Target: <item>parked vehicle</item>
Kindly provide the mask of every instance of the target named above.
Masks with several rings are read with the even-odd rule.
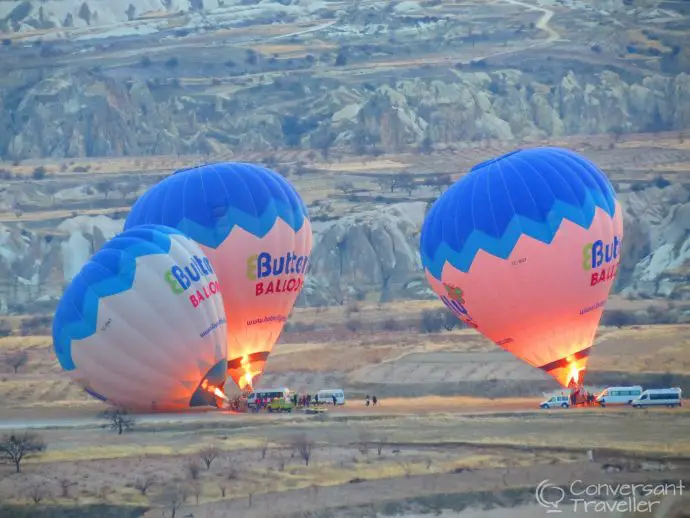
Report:
[[[290,397],[290,393],[289,389],[282,387],[283,388],[267,389],[262,389],[256,390],[250,393],[247,399],[247,406],[250,408],[255,408],[257,404],[257,400],[261,399],[262,401],[266,401],[278,399],[282,399],[286,400]]]
[[[682,390],[679,388],[671,388],[667,389],[653,389],[645,390],[640,396],[631,403],[634,408],[642,408],[652,406],[666,406],[670,408],[682,406]]]
[[[323,390],[319,390],[317,394],[319,403],[331,404],[333,401],[333,396],[335,396],[337,405],[345,405],[345,397],[343,389],[325,389]]]
[[[642,386],[622,386],[620,387],[608,387],[597,396],[596,402],[602,406],[621,404],[625,405],[630,404],[642,394],[643,390]]]
[[[268,412],[287,412],[289,413],[293,411],[294,405],[289,401],[283,398],[278,398],[273,400],[268,404],[266,408]]]
[[[558,396],[553,396],[547,400],[543,401],[540,405],[540,408],[545,409],[555,408],[559,407],[564,408],[570,408],[570,398],[565,395],[556,395]]]

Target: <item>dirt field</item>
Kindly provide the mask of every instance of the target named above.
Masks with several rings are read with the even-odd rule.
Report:
[[[685,432],[690,422],[690,413],[673,411],[643,412],[593,410],[514,414],[502,412],[479,414],[456,413],[453,402],[446,401],[444,412],[419,416],[412,407],[402,416],[389,411],[389,404],[355,413],[335,410],[324,418],[260,415],[243,417],[230,414],[207,424],[143,424],[123,436],[111,435],[104,429],[93,428],[46,430],[41,433],[49,448],[41,457],[27,460],[22,474],[7,476],[0,482],[0,495],[25,495],[40,478],[56,503],[63,505],[106,503],[114,505],[166,506],[159,495],[171,484],[184,483],[189,496],[187,509],[198,516],[281,516],[312,510],[399,502],[441,494],[453,494],[464,505],[472,501],[473,493],[531,487],[546,477],[558,484],[588,476],[587,480],[654,481],[686,474],[685,460],[668,469],[662,457],[690,455],[690,440]],[[602,471],[602,464],[627,457],[628,468],[615,476]],[[209,447],[218,448],[217,457],[206,470],[199,451]],[[135,487],[147,479],[155,480],[147,496]],[[586,449],[596,448],[595,462],[587,462]],[[307,465],[303,448],[304,440],[311,446]],[[68,496],[61,496],[63,481],[69,481]],[[629,460],[640,451],[649,459]],[[146,516],[162,516],[159,509]],[[521,503],[514,494],[512,504]]]
[[[557,388],[547,375],[520,362],[472,330],[419,334],[411,314],[413,304],[407,303],[408,315],[397,315],[410,326],[414,333],[405,328],[384,332],[365,329],[355,333],[342,329],[345,314],[341,308],[321,310],[318,316],[298,309],[295,321],[306,323],[318,318],[324,330],[287,332],[269,360],[263,385],[288,386],[295,390],[317,390],[326,386],[343,386],[358,395],[370,390],[389,397],[434,394],[448,396],[502,397],[510,393],[511,387],[520,393],[530,386],[534,395]],[[622,329],[602,328],[590,360],[590,376],[611,372],[628,373],[632,382],[635,375],[668,373],[683,376],[690,375],[690,325],[671,325],[667,326],[640,326]],[[49,337],[31,337],[12,336],[0,339],[0,357],[7,359],[18,350],[25,350],[29,356],[28,362],[16,375],[5,361],[0,366],[0,413],[7,415],[33,408],[86,406],[92,408],[94,403],[64,379],[54,358]],[[361,312],[364,323],[375,313],[395,314],[397,309],[384,307]],[[19,327],[20,318],[9,321]],[[421,302],[417,306],[422,309],[428,304]]]
[[[492,397],[488,387],[555,386],[542,372],[526,367],[471,330],[420,334],[415,323],[421,311],[434,306],[430,302],[363,306],[357,312],[366,326],[379,321],[383,315],[395,315],[411,329],[383,332],[372,328],[355,333],[343,329],[353,307],[296,311],[293,320],[307,326],[318,321],[320,328],[287,332],[269,361],[264,384],[311,390],[331,386],[346,387],[349,403],[322,416],[214,413],[140,416],[134,430],[119,436],[109,431],[106,422],[95,417],[105,408],[72,386],[59,373],[48,336],[11,336],[0,339],[0,356],[7,358],[20,349],[28,352],[29,360],[16,374],[3,361],[0,382],[2,433],[32,425],[49,446],[43,455],[27,459],[22,474],[13,474],[9,466],[0,476],[0,497],[17,505],[30,505],[39,488],[50,505],[87,507],[97,505],[158,518],[168,508],[171,488],[187,496],[183,509],[197,517],[295,517],[328,509],[329,516],[360,517],[374,510],[382,516],[414,517],[416,512],[449,510],[464,518],[480,511],[476,506],[530,510],[534,486],[546,477],[564,485],[577,478],[592,480],[648,481],[690,476],[690,409],[636,411],[630,408],[582,409],[543,411],[537,409],[541,397]],[[690,367],[690,325],[602,328],[591,361],[592,372],[625,370],[631,374],[669,371],[683,376]],[[359,394],[374,386],[382,404],[366,408]],[[198,452],[206,447],[218,448],[217,457],[207,471]],[[16,334],[23,328],[21,316],[6,319]],[[607,463],[622,467],[614,474],[602,469]],[[589,449],[595,451],[595,463],[586,460]],[[449,396],[399,397],[432,393]],[[144,495],[141,488],[145,481],[153,482]]]

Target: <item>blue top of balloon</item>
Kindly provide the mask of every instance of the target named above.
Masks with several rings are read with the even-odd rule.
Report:
[[[169,253],[171,246],[170,235],[181,235],[180,231],[162,226],[148,225],[126,231],[116,236],[104,245],[83,267],[73,279],[65,291],[57,307],[53,323],[53,344],[59,363],[65,371],[74,370],[75,366],[71,353],[71,342],[89,337],[95,333],[97,324],[99,300],[131,289],[135,278],[137,257]]]
[[[179,229],[195,241],[210,248],[217,248],[227,237],[235,225],[258,237],[266,236],[279,217],[296,232],[300,230],[308,216],[305,204],[292,185],[279,174],[257,165],[242,163],[222,163],[206,165],[179,171],[149,189],[134,205],[125,223],[125,229],[142,224],[160,224]]]
[[[420,245],[422,262],[431,275],[440,280],[444,265],[447,261],[460,271],[467,273],[479,249],[506,260],[523,234],[548,244],[552,241],[564,218],[584,228],[589,228],[595,215],[595,208],[599,207],[613,217],[615,212],[615,193],[605,174],[584,157],[565,149],[545,147],[514,151],[479,164],[447,190],[434,204],[429,211],[422,228]]]

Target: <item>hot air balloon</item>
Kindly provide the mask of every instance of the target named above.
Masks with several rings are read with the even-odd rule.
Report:
[[[293,186],[279,174],[259,166],[243,163],[222,163],[183,170],[168,177],[148,190],[134,205],[125,223],[125,228],[133,228],[141,224],[161,224],[177,228],[198,243],[210,259],[218,275],[225,305],[228,337],[228,374],[241,390],[251,389],[264,370],[265,363],[302,288],[312,246],[312,233],[306,207]]]
[[[536,148],[515,151],[479,164],[447,190],[429,210],[421,232],[421,256],[428,282],[441,300],[465,323],[529,364],[545,371],[565,387],[579,386],[583,381],[595,334],[620,261],[623,232],[623,217],[613,189],[605,175],[590,161],[568,150],[556,148]]]
[[[201,406],[218,406],[226,378],[227,347],[224,310],[217,277],[212,265],[197,245],[179,231],[161,226],[142,226],[117,235],[92,256],[70,283],[59,302],[53,323],[54,350],[60,365],[74,381],[93,397],[114,405],[137,411],[154,410],[169,411]],[[205,298],[201,303],[193,302],[200,294]]]

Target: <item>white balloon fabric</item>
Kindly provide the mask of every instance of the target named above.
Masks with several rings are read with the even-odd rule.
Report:
[[[67,288],[57,308],[53,324],[54,349],[59,363],[70,377],[94,397],[110,404],[137,411],[168,411],[200,406],[219,406],[227,368],[227,334],[224,307],[217,278],[212,265],[197,245],[179,231],[164,226],[146,225],[123,232],[105,244],[84,266]]]

